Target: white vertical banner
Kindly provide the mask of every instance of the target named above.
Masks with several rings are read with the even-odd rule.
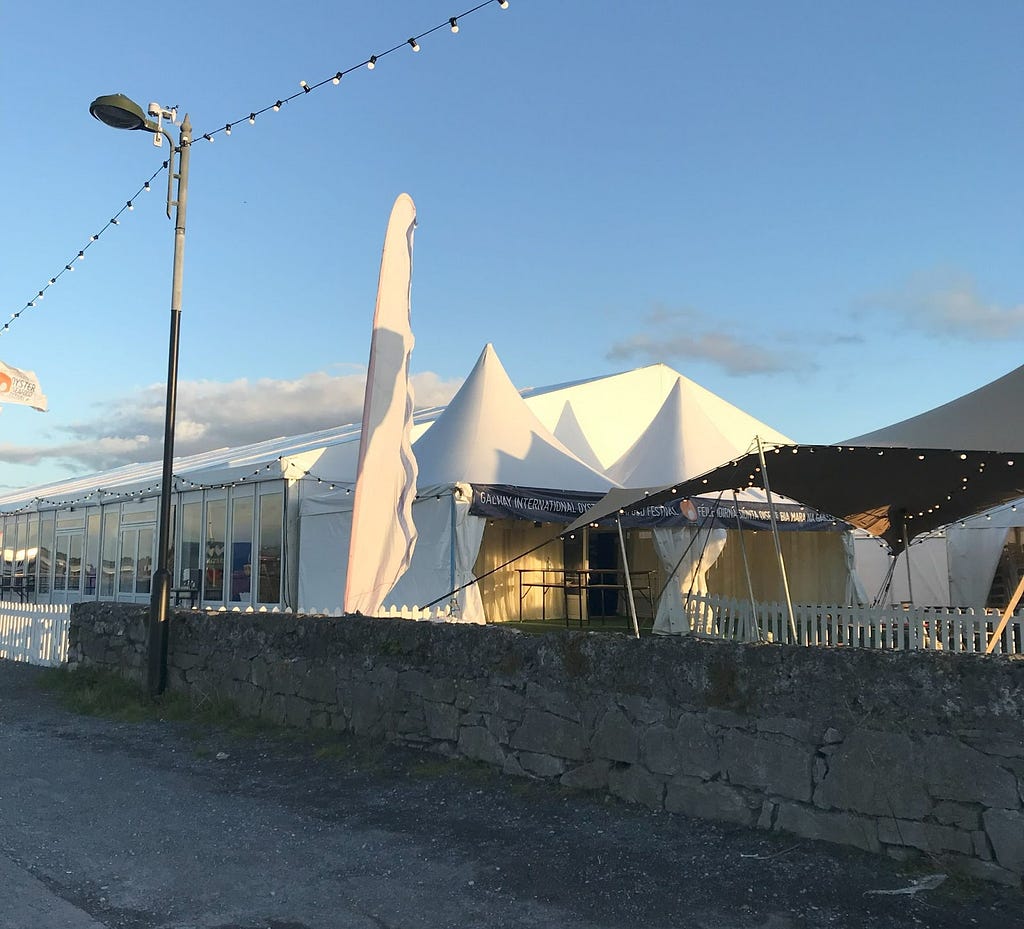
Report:
[[[28,405],[37,410],[46,412],[48,408],[47,399],[34,372],[22,370],[8,365],[0,361],[0,404],[7,403]]]
[[[417,532],[411,515],[416,491],[417,467],[411,444],[413,396],[408,372],[414,342],[410,322],[410,299],[415,208],[412,198],[403,193],[395,201],[387,228],[381,262],[366,384],[344,602],[345,612],[376,615],[388,593],[409,566],[415,546]]]

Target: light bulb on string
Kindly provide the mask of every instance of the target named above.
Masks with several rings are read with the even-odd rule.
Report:
[[[317,89],[330,80],[336,87],[347,72],[340,70],[311,86],[305,79],[299,81],[299,85],[305,94]],[[278,113],[284,104],[299,95],[292,94],[283,99],[279,99],[270,107],[265,107],[258,111],[252,111],[248,116],[249,124],[254,126],[257,115],[271,108]],[[221,131],[230,136],[233,125],[229,122],[211,132],[203,133],[203,140],[213,143],[217,133]],[[130,199],[109,221],[107,225],[120,225],[119,215],[126,209],[132,212],[134,205]],[[456,35],[460,30],[459,17],[451,16],[447,20],[451,32]],[[421,48],[416,35],[406,40],[414,52],[419,52]],[[374,53],[365,63],[368,70],[374,70],[379,56]],[[485,0],[465,13],[463,17],[480,9],[489,4],[489,0]],[[151,192],[151,179],[145,181],[139,192]],[[441,23],[421,34],[425,36],[444,27],[443,19]],[[508,9],[509,4],[508,0],[495,0],[502,10]],[[163,170],[169,170],[170,162],[165,160],[162,164]],[[74,271],[73,263],[65,266],[64,271]],[[99,233],[90,237],[90,243],[98,240]],[[182,145],[191,145],[193,140],[190,139]],[[398,49],[389,49],[384,55]],[[55,278],[50,283],[55,283]]]
[[[80,250],[76,259],[80,261],[84,260],[85,255],[83,250]]]

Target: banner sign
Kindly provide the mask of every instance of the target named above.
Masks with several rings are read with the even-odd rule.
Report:
[[[771,513],[766,502],[740,499],[737,504],[723,496],[683,498],[655,506],[644,506],[642,502],[625,509],[620,516],[623,528],[678,527],[682,526],[733,529],[740,528],[754,531],[771,529]],[[508,518],[550,523],[570,524],[603,498],[601,494],[516,487],[507,485],[473,485],[470,514],[490,518]],[[847,531],[850,526],[839,519],[798,504],[775,503],[774,508],[779,531]],[[610,526],[616,524],[613,515],[597,521],[599,525]]]
[[[47,399],[43,393],[39,382],[34,372],[22,370],[6,364],[0,361],[0,404],[4,403],[23,404],[43,412],[47,411]]]

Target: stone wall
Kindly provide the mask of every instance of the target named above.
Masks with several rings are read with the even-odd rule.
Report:
[[[292,726],[319,727],[383,738],[492,764],[508,773],[556,780],[571,787],[606,791],[646,806],[852,846],[901,858],[928,855],[941,867],[1020,887],[1024,863],[1024,661],[975,655],[742,645],[685,638],[644,638],[570,631],[533,636],[509,627],[477,627],[376,619],[177,611],[170,630],[169,687],[195,696],[216,694],[231,699],[247,714]],[[73,608],[69,652],[71,666],[98,666],[143,680],[147,607],[92,603]]]

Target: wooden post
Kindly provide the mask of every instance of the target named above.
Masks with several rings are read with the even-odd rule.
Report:
[[[1024,577],[1023,575],[1010,600],[1006,609],[1003,613],[997,626],[989,640],[986,649],[986,654],[991,654],[995,649],[999,639],[1018,604],[1024,594]]]

